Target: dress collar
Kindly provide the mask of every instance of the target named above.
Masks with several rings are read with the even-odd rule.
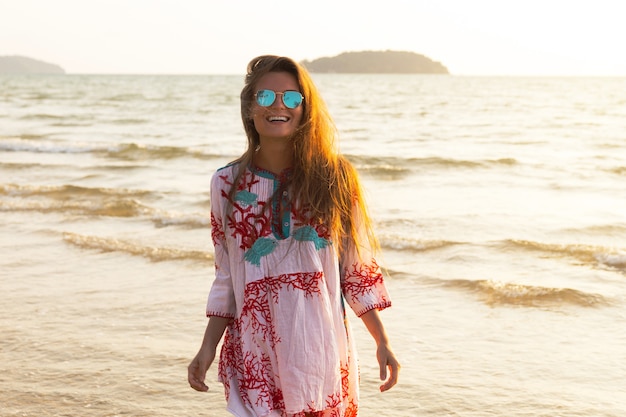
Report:
[[[272,179],[276,179],[280,181],[286,180],[290,178],[293,172],[293,168],[291,167],[286,168],[279,173],[278,174],[268,170],[259,167],[253,163],[248,166],[250,171],[256,175],[267,178]]]

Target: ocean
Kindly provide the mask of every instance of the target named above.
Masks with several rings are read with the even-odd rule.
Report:
[[[374,342],[359,319],[350,315],[361,363],[361,417],[468,416],[624,417],[626,409],[626,78],[510,77],[314,74],[314,78],[335,120],[340,136],[340,149],[359,169],[382,248],[380,259],[394,306],[380,313],[402,367],[398,386],[380,394]],[[198,349],[206,323],[203,310],[214,272],[209,215],[209,180],[212,173],[242,153],[246,142],[238,109],[243,76],[33,75],[0,77],[0,403],[0,416],[191,416],[226,417],[224,394],[214,365],[208,373],[209,394],[194,392],[186,382],[186,367]]]

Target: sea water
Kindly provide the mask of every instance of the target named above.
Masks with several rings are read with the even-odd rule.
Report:
[[[380,394],[374,343],[357,316],[350,316],[357,340],[361,372],[361,416],[556,416],[623,417],[626,411],[626,78],[551,78],[314,74],[315,80],[335,120],[340,136],[340,148],[360,171],[382,250],[379,261],[384,267],[394,307],[380,313],[402,367],[398,386]],[[223,391],[213,366],[208,373],[209,394],[194,392],[186,383],[186,366],[198,350],[206,322],[203,309],[214,273],[209,214],[209,181],[211,174],[243,152],[246,140],[238,111],[243,76],[0,75],[0,416],[227,416]]]

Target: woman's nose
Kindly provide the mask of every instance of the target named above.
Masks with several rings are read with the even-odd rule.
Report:
[[[274,101],[271,106],[271,107],[275,107],[276,106],[279,108],[284,108],[283,97],[283,93],[280,93],[276,92],[276,97]]]

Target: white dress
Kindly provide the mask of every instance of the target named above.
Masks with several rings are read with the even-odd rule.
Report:
[[[383,309],[391,305],[380,269],[367,246],[361,247],[358,255],[355,245],[346,247],[340,258],[324,227],[305,223],[305,217],[288,204],[289,196],[283,188],[290,171],[278,175],[253,167],[247,168],[234,195],[232,208],[228,208],[228,193],[239,165],[231,164],[217,171],[211,179],[211,212],[212,236],[215,249],[215,277],[208,298],[206,315],[232,318],[225,334],[219,362],[219,380],[224,384],[229,411],[239,417],[262,417],[269,416],[296,417],[310,411],[321,417],[358,416],[358,373],[357,360],[344,305],[344,299],[358,316],[372,309]],[[280,211],[280,198],[288,209]]]

